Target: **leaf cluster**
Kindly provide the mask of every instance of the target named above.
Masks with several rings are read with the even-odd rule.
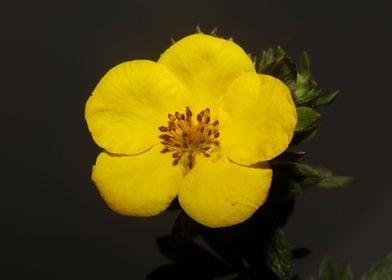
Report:
[[[305,52],[303,53],[298,67],[280,46],[275,50],[271,48],[263,52],[260,60],[257,64],[257,72],[270,75],[279,79],[285,83],[290,90],[297,109],[298,122],[295,131],[294,139],[291,144],[297,144],[302,141],[311,137],[317,132],[319,119],[321,115],[315,108],[332,104],[340,92],[336,91],[327,95],[323,95],[321,90],[312,76],[311,72],[309,55]]]
[[[335,265],[330,257],[326,256],[323,260],[320,266],[319,273],[319,280],[354,280],[353,274],[351,268],[349,264],[345,263],[339,266]],[[363,275],[360,279],[363,280],[392,280],[392,253],[391,252],[371,267],[368,272]],[[314,277],[309,278],[314,280]]]

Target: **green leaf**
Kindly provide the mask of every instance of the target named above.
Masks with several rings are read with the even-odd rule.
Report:
[[[325,178],[323,173],[318,170],[318,169],[302,163],[292,162],[288,162],[272,161],[271,164],[274,174],[271,185],[271,189],[269,197],[269,200],[275,202],[284,200],[291,199],[302,194],[304,190],[308,188],[316,185]]]
[[[304,52],[301,58],[299,74],[297,75],[296,86],[293,95],[296,105],[303,105],[308,103],[310,104],[319,97],[321,91],[317,89],[317,83],[312,79],[310,71],[310,60],[308,55]]]
[[[345,263],[340,268],[337,273],[337,280],[352,280],[353,278],[353,274],[351,268],[351,266],[349,264]]]
[[[327,256],[322,260],[322,261],[319,272],[319,279],[322,280],[352,280],[353,276],[352,271],[350,265],[346,264],[346,263],[341,266],[340,266],[338,270],[333,263],[331,258]]]
[[[320,116],[320,114],[313,109],[309,107],[297,107],[297,120],[298,118],[297,124],[295,130],[296,132],[300,132],[310,128],[316,123]]]
[[[266,262],[268,267],[280,278],[287,277],[292,267],[293,263],[293,258],[291,249],[289,244],[282,230],[276,229],[271,235],[270,239],[266,244]]]
[[[320,167],[315,167],[302,163],[287,161],[280,161],[276,159],[270,162],[275,175],[272,180],[270,198],[273,200],[283,200],[292,198],[302,194],[304,190],[311,187],[332,188],[338,188],[347,186],[356,182],[356,179],[352,177],[334,176],[332,172]]]
[[[287,56],[284,50],[279,46],[278,46],[276,50],[276,56],[277,58],[281,58],[285,56]]]
[[[303,52],[300,63],[300,67],[301,71],[300,72],[305,75],[307,74],[310,75],[310,60],[309,55],[305,52]]]
[[[263,74],[267,74],[275,77],[279,79],[285,83],[289,88],[292,92],[296,88],[296,84],[297,74],[296,67],[292,60],[286,54],[282,48],[278,47],[275,52],[271,48],[266,51],[263,51],[262,58],[258,66],[258,72]]]
[[[262,55],[262,57],[258,66],[259,71],[260,73],[264,73],[263,71],[267,66],[268,65],[273,62],[274,58],[274,53],[272,48],[267,49],[269,50],[263,50]]]
[[[318,182],[318,186],[324,188],[337,188],[344,187],[350,185],[351,185],[356,182],[356,178],[351,177],[339,176],[332,176],[332,175],[329,177],[327,177],[323,179],[319,184]]]
[[[323,260],[320,266],[319,275],[319,279],[322,280],[337,280],[337,276],[334,265],[330,257],[326,256]]]
[[[325,175],[321,172],[318,169],[306,164],[300,163],[287,163],[287,166],[289,171],[290,177],[296,181],[301,187],[302,189],[305,188],[316,185],[317,184],[323,180]]]
[[[317,100],[315,104],[315,106],[323,106],[332,104],[334,100],[335,100],[339,93],[339,90],[336,91],[326,96],[320,97]]]
[[[362,280],[392,280],[392,253],[390,253],[380,261],[371,268],[361,279]]]

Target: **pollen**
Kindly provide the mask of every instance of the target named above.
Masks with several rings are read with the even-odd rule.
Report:
[[[168,114],[168,122],[167,126],[161,126],[157,129],[163,133],[158,137],[162,140],[161,143],[165,146],[161,153],[172,153],[173,161],[173,165],[177,165],[181,162],[185,167],[190,169],[192,167],[195,154],[200,153],[209,158],[213,152],[216,151],[219,146],[219,121],[217,120],[211,121],[210,110],[211,109],[207,108],[198,113],[194,121],[193,115],[189,107],[186,107],[185,113],[176,112],[173,114]]]

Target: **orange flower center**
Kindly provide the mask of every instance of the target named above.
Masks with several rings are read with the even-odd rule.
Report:
[[[162,133],[159,137],[164,141],[160,142],[166,147],[161,151],[162,153],[173,152],[172,157],[174,158],[173,165],[177,165],[181,160],[188,168],[192,167],[194,155],[197,153],[201,153],[208,158],[215,149],[219,146],[219,124],[218,119],[212,122],[210,116],[210,109],[207,108],[198,114],[195,122],[192,118],[192,113],[189,107],[186,107],[185,114],[177,112],[173,114],[168,114],[169,121],[167,126],[160,126],[159,129]]]

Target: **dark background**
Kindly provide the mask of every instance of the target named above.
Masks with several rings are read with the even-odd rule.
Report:
[[[90,180],[91,167],[99,151],[88,133],[83,115],[85,101],[102,75],[110,68],[121,62],[139,58],[156,59],[170,44],[170,37],[177,39],[194,32],[196,24],[207,32],[218,25],[220,35],[233,37],[248,53],[257,54],[267,47],[281,45],[296,59],[304,49],[311,55],[314,76],[326,93],[340,88],[341,94],[334,105],[324,110],[320,133],[303,147],[308,153],[307,162],[331,168],[338,174],[358,177],[360,181],[356,185],[340,190],[312,190],[299,199],[295,212],[285,230],[294,247],[307,246],[313,251],[312,256],[296,262],[295,271],[305,275],[316,272],[322,256],[328,254],[339,262],[346,260],[352,264],[357,279],[376,260],[392,250],[391,201],[392,197],[390,112],[391,108],[391,51],[390,7],[386,1],[131,1],[18,1],[3,3],[0,10],[1,122],[1,174],[0,233],[1,279],[143,279],[148,272],[167,261],[157,250],[155,238],[170,231],[176,215],[171,212],[147,219],[121,217],[110,211],[101,199]]]

